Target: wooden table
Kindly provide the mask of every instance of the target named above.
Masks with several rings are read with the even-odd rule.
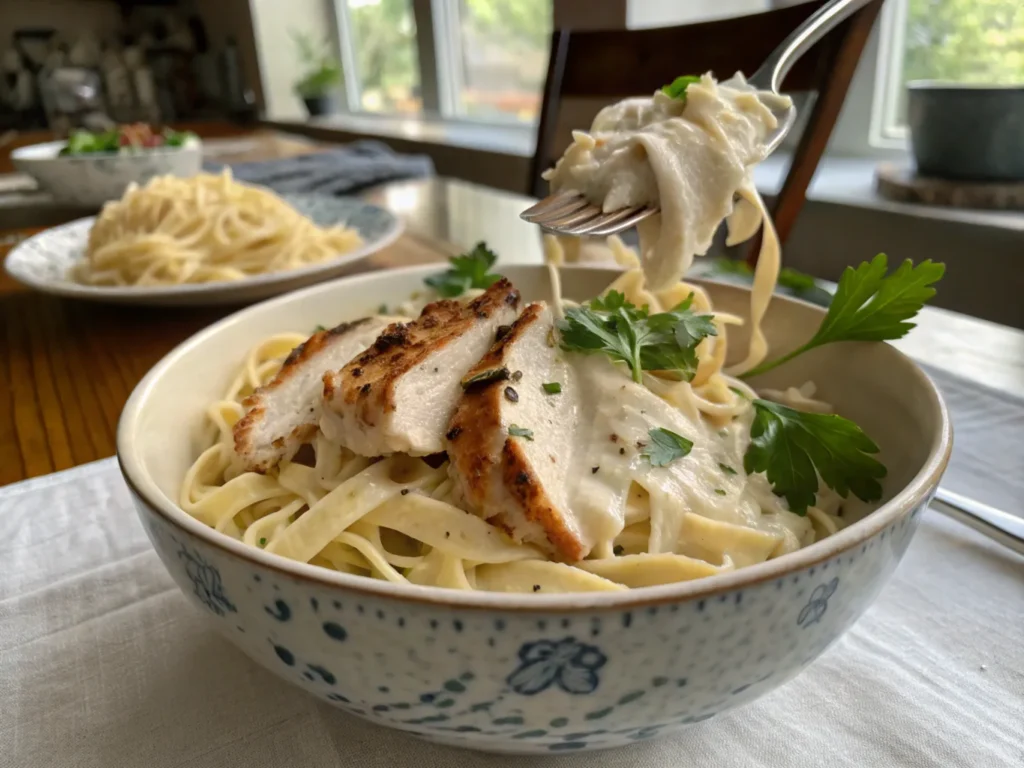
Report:
[[[176,344],[234,309],[168,309],[109,306],[55,298],[31,292],[0,275],[0,485],[70,467],[114,454],[114,434],[120,410],[133,387],[149,368]],[[396,212],[407,223],[406,233],[397,243],[361,265],[363,270],[437,261],[485,239],[505,262],[539,262],[542,254],[537,230],[519,220],[518,213],[530,202],[525,198],[454,180],[436,179],[387,185],[366,196]],[[1024,333],[943,310],[925,310],[917,330],[899,344],[905,351],[938,367],[1024,397]]]

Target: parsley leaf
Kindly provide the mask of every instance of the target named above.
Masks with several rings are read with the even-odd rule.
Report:
[[[915,325],[910,321],[936,292],[933,286],[944,274],[944,264],[926,260],[915,266],[907,259],[891,275],[887,275],[887,256],[879,253],[872,261],[862,263],[857,268],[847,267],[841,277],[825,318],[815,334],[807,343],[778,359],[765,362],[744,374],[744,378],[764,373],[813,348],[838,341],[883,341],[901,338]]]
[[[445,272],[429,276],[423,281],[445,298],[454,298],[471,289],[486,289],[499,280],[501,276],[488,271],[497,262],[497,255],[481,241],[472,250],[448,260],[452,266]]]
[[[466,377],[461,381],[461,385],[465,390],[478,385],[486,384],[497,381],[504,381],[510,379],[510,373],[507,367],[503,366],[502,367],[485,370]]]
[[[665,466],[677,459],[682,458],[689,454],[693,446],[692,441],[667,429],[661,428],[653,428],[648,433],[651,441],[641,455],[648,458],[652,466],[659,467]]]
[[[548,383],[543,383],[542,386],[543,390],[548,394],[558,394],[562,391],[560,382],[550,382]]]
[[[521,437],[532,442],[534,438],[532,430],[521,427],[515,424],[510,424],[508,428],[509,436]]]
[[[689,348],[695,348],[697,344],[707,336],[717,336],[717,331],[711,315],[700,315],[687,312],[682,315],[674,330],[676,340],[680,347]],[[692,298],[686,301],[688,307]]]
[[[559,322],[562,349],[586,354],[603,353],[616,362],[623,362],[629,367],[634,381],[641,383],[643,370],[661,370],[675,372],[688,381],[695,375],[698,362],[695,348],[704,337],[717,335],[712,317],[691,312],[692,294],[671,311],[651,315],[646,305],[639,308],[627,301],[622,293],[611,290],[607,295],[592,300],[589,304],[567,310],[565,320]]]
[[[824,483],[845,498],[851,490],[862,501],[875,501],[881,498],[882,489],[878,479],[886,477],[886,469],[873,455],[879,450],[876,444],[853,422],[837,415],[803,412],[761,399],[753,400],[755,413],[751,428],[751,441],[744,457],[744,468],[747,473],[765,472],[776,494],[787,499],[791,511],[802,516],[814,502],[819,484],[819,474]]]
[[[666,94],[672,98],[680,100],[685,103],[687,99],[686,91],[689,85],[700,82],[701,78],[699,76],[687,75],[683,75],[674,79],[672,83],[663,86],[661,90]]]

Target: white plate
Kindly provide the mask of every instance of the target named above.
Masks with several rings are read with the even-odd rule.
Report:
[[[402,223],[389,211],[354,198],[295,194],[281,197],[320,226],[341,224],[355,229],[364,241],[360,246],[333,259],[298,269],[256,276],[236,281],[145,287],[109,287],[84,285],[69,278],[69,270],[84,258],[89,232],[96,217],[88,217],[46,230],[19,244],[7,257],[4,268],[12,278],[34,289],[56,295],[111,303],[157,305],[210,305],[248,302],[283,293],[340,275],[355,263],[382,249],[396,240],[404,229]]]

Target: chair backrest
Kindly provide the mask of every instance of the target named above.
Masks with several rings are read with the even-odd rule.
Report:
[[[570,143],[570,128],[586,128],[600,107],[624,97],[651,93],[681,74],[699,74],[710,70],[723,79],[738,71],[752,74],[783,39],[827,0],[815,1],[750,15],[674,27],[636,30],[573,31],[564,29],[554,31],[528,191],[539,198],[547,194],[547,184],[540,177]],[[806,190],[826,146],[864,46],[883,1],[874,0],[841,25],[798,61],[782,84],[785,91],[811,91],[816,92],[787,175],[771,210],[781,240],[787,237],[804,202]]]

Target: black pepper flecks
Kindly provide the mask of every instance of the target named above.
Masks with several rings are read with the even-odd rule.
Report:
[[[446,434],[446,438],[450,441],[454,441],[461,433],[463,431],[461,427],[455,426],[450,429]]]
[[[365,383],[360,389],[360,394],[365,395],[369,393],[371,389],[371,384],[369,383]]]
[[[513,372],[511,377],[514,382],[519,382],[523,376],[523,372],[520,370]]]
[[[519,472],[516,477],[516,484],[527,484],[529,481],[529,475],[525,472]]]
[[[625,448],[624,447],[620,447],[619,452],[620,455],[624,455],[626,452]]]
[[[410,491],[409,489],[405,488],[400,491],[400,494],[403,496],[408,495]]]
[[[600,468],[599,466],[595,466],[591,468],[591,470],[592,474],[596,474],[599,470]]]
[[[507,400],[513,403],[518,402],[519,398],[518,393],[511,386],[507,386],[504,390],[504,395]]]
[[[501,325],[496,329],[496,333],[495,335],[496,341],[500,341],[507,336],[511,329],[511,325]]]
[[[541,585],[537,584],[533,585],[533,592],[539,592],[541,589]]]

